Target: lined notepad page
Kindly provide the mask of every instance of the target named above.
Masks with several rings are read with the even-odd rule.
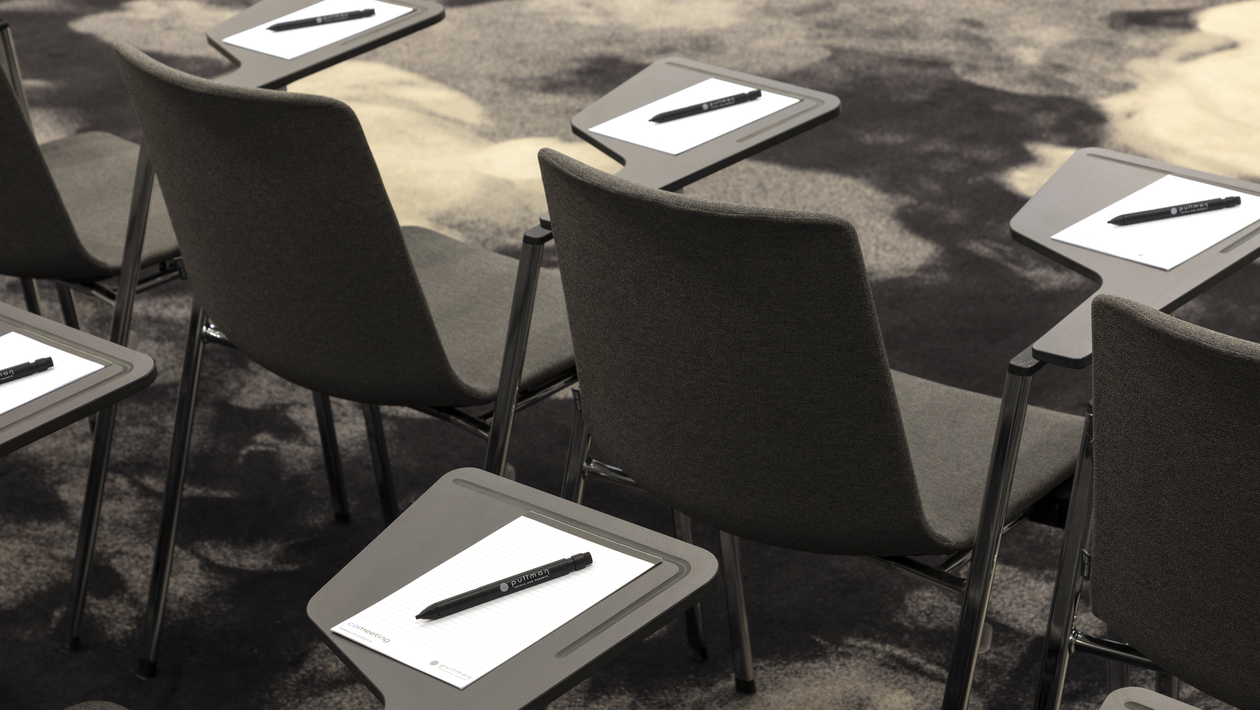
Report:
[[[0,337],[0,368],[5,368],[47,357],[53,358],[53,367],[45,371],[0,384],[0,414],[3,414],[103,368],[103,365],[68,352],[16,332],[10,332]]]
[[[530,518],[521,516],[376,604],[334,627],[331,631],[462,689],[656,565]],[[590,552],[594,561],[589,567],[438,620],[417,620],[414,616],[430,604],[581,552]]]
[[[294,58],[369,30],[414,11],[414,8],[375,0],[323,0],[302,9],[225,38],[225,43],[241,47],[287,60]],[[283,31],[272,31],[267,28],[277,23],[336,14],[373,8],[375,16]]]
[[[593,127],[590,131],[674,155],[679,154],[797,103],[799,99],[763,90],[759,99],[663,123],[654,123],[649,120],[657,114],[749,91],[754,88],[710,77],[704,81]]]

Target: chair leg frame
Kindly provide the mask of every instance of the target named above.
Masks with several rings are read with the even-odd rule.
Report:
[[[1012,362],[1007,374],[990,463],[990,469],[984,493],[976,543],[964,595],[960,621],[953,651],[943,704],[944,710],[965,710],[968,704],[978,656],[985,643],[985,619],[1018,453],[1027,407],[1033,371],[1040,368],[1029,350]]]
[[[330,397],[325,394],[312,391],[313,400],[320,436],[326,471],[328,476],[334,512],[334,520],[340,524],[348,524],[351,518],[332,412]]]
[[[207,314],[194,298],[190,318],[177,405],[171,452],[163,503],[163,509],[149,592],[137,674],[144,678],[152,677],[156,672],[157,649],[165,610],[173,557],[175,537],[189,455],[201,363],[205,342],[202,332],[207,323]]]
[[[728,617],[731,639],[732,660],[735,672],[735,681],[737,690],[744,693],[753,694],[756,690],[755,673],[753,669],[749,627],[743,588],[740,549],[740,538],[724,531],[720,531],[721,565],[726,590]]]
[[[73,298],[72,290],[67,286],[61,282],[57,282],[56,286],[59,302],[63,315],[63,320],[68,326],[76,329],[80,329],[79,321],[77,315],[77,310]]]
[[[386,526],[393,522],[399,514],[397,496],[388,455],[379,405],[362,403],[372,462],[380,496],[384,521]]]
[[[512,425],[517,408],[517,402],[545,244],[552,238],[551,231],[540,226],[532,228],[525,233],[509,316],[509,321],[498,391],[488,439],[485,470],[503,476],[507,471],[507,453]]]
[[[692,657],[698,661],[705,661],[708,657],[701,604],[697,603],[686,611],[684,615],[685,630]],[[675,509],[671,509],[672,513],[674,530],[674,537],[689,544],[693,544],[692,523],[690,516]]]
[[[574,387],[572,394],[574,408],[573,421],[567,458],[560,493],[561,497],[580,504],[584,490],[586,462],[591,442],[591,437],[586,427],[581,407],[581,391]]]
[[[70,595],[67,611],[67,635],[65,649],[72,652],[79,648],[82,619],[86,602],[88,572],[93,554],[104,490],[107,465],[111,446],[116,404],[101,409],[97,415],[83,511],[71,580]],[[135,288],[149,211],[149,201],[154,181],[154,170],[145,148],[142,144],[138,157],[118,296],[115,302],[110,338],[111,342],[127,347]]]
[[[42,315],[42,306],[35,280],[31,278],[21,278],[20,282],[22,289],[24,298],[28,312],[38,315]]]
[[[1082,553],[1089,539],[1092,510],[1092,490],[1093,421],[1091,408],[1086,417],[1075,476],[1050,614],[1034,703],[1036,710],[1055,710],[1059,707],[1071,648],[1071,633],[1083,585],[1082,566]]]

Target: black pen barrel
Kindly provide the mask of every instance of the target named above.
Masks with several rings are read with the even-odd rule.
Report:
[[[433,604],[417,614],[416,618],[429,620],[441,618],[493,600],[586,567],[592,563],[592,556],[588,552],[553,562],[446,599]]]
[[[20,364],[6,369],[0,370],[0,383],[24,377],[28,375],[47,370],[52,364],[51,358],[45,357],[34,361]]]
[[[1240,196],[1229,196],[1229,197],[1206,200],[1198,202],[1125,214],[1112,219],[1108,222],[1119,226],[1124,226],[1209,211],[1238,206],[1242,203]]]

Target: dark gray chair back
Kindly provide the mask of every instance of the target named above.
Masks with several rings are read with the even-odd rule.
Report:
[[[539,156],[558,252],[582,394],[583,415],[602,452],[644,487],[674,507],[732,534],[796,549],[843,554],[872,554],[873,550],[933,548],[936,543],[925,521],[859,244],[851,224],[831,216],[740,206],[687,198],[620,180],[546,149]]]
[[[3,158],[0,168],[0,273],[20,277],[74,280],[98,278],[109,271],[109,266],[90,255],[82,246],[34,135],[23,113],[13,86],[9,82],[7,74],[0,72],[0,154]]]
[[[442,349],[398,223],[358,120],[349,106],[330,98],[224,85],[175,71],[122,44],[117,54],[175,225],[192,290],[211,318],[247,356],[289,381],[335,397],[385,404],[458,403],[464,396]]]
[[[1118,636],[1178,678],[1238,708],[1260,708],[1260,476],[1260,345],[1210,331],[1125,299],[1099,295],[1093,305],[1094,366],[1094,487],[1093,568],[1090,584],[1094,613]]]

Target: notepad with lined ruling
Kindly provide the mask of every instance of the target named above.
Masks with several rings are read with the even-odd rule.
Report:
[[[370,607],[332,628],[333,632],[462,689],[643,574],[659,561],[642,559],[524,515],[519,517]],[[592,565],[556,579],[436,620],[416,620],[415,615],[430,604],[583,551],[592,553]]]

